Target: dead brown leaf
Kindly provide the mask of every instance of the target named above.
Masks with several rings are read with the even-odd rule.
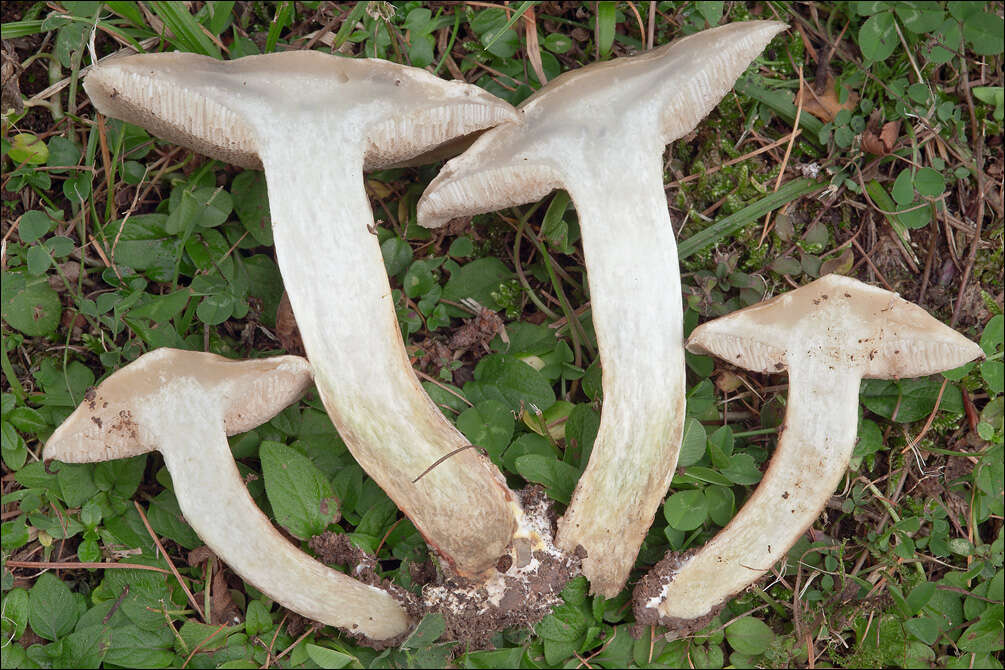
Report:
[[[528,7],[522,17],[524,22],[526,45],[525,51],[534,72],[542,86],[547,83],[547,78],[543,69],[543,64],[541,56],[538,35],[536,28],[536,19],[533,7]]]
[[[284,292],[277,308],[276,323],[276,335],[282,345],[290,354],[301,355],[305,352],[299,331],[287,293]]]
[[[823,94],[816,94],[809,89],[805,89],[803,110],[826,122],[831,122],[842,109],[853,110],[858,102],[859,96],[851,91],[844,103],[839,102],[837,87],[833,76],[828,75]]]
[[[469,348],[473,345],[486,345],[503,327],[503,321],[499,316],[490,310],[483,307],[478,315],[464,323],[453,335],[447,345],[453,350]]]
[[[820,275],[835,273],[838,274],[846,274],[850,271],[854,264],[855,257],[852,249],[848,246],[839,256],[827,260],[822,263],[820,270]]]
[[[877,134],[874,128],[868,127],[861,137],[861,145],[863,150],[871,154],[879,156],[887,155],[891,153],[899,137],[900,127],[900,120],[885,123]]]
[[[187,560],[189,566],[197,566],[216,556],[208,546],[203,545],[192,550],[188,553]]]
[[[212,580],[212,592],[211,596],[212,614],[212,623],[233,625],[241,620],[240,609],[233,600],[223,571],[218,564]]]

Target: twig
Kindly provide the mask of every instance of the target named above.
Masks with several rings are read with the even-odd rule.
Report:
[[[925,423],[920,433],[906,446],[901,451],[902,454],[916,446],[927,433],[931,426],[935,416],[938,412],[944,392],[948,382],[948,378],[944,378],[934,406]]]
[[[96,562],[50,561],[41,561],[37,562],[27,561],[7,560],[4,564],[9,567],[48,569],[131,569],[151,571],[172,575],[171,571],[154,566],[139,564]]]
[[[315,632],[314,627],[310,627],[292,643],[278,655],[276,657],[273,661],[278,661],[294,648],[309,635]],[[268,666],[262,665],[263,669]]]
[[[442,456],[435,461],[410,483],[414,484],[436,467],[449,458],[467,449],[474,448],[481,449],[480,445],[471,444],[454,449],[443,456]]]
[[[876,267],[867,253],[855,238],[852,238],[852,243],[861,254],[865,261],[876,274],[877,278],[881,281],[886,289],[892,292],[894,290],[877,267]]]
[[[961,71],[964,95],[969,111],[971,123],[971,132],[975,143],[974,154],[974,175],[977,182],[978,200],[974,236],[960,283],[956,303],[950,323],[950,327],[955,327],[962,313],[962,306],[964,302],[964,296],[976,259],[977,250],[980,242],[985,205],[985,198],[983,176],[983,159],[984,137],[979,133],[974,106],[969,84],[968,68],[965,59],[961,59]]]
[[[163,556],[173,574],[186,595],[188,600],[200,617],[205,623],[209,623],[206,619],[204,612],[196,600],[174,565],[168,554],[164,549],[158,537],[151,527],[143,510],[140,504],[134,500],[134,504],[146,529],[153,540],[156,546]]]
[[[923,273],[921,287],[918,294],[917,303],[923,305],[925,296],[930,279],[938,237],[938,233],[932,232],[930,238],[929,247]]]
[[[194,647],[180,668],[186,668],[188,664],[196,653],[214,637],[220,633],[223,629],[227,627],[227,623],[223,623],[212,633],[201,641]]]
[[[799,87],[798,104],[795,117],[793,124],[793,132],[790,137],[776,181],[773,191],[777,191],[781,184],[794,144],[796,134],[795,130],[799,128],[799,124],[804,102],[804,96],[803,91],[805,86],[802,68],[801,65],[798,69],[799,79]],[[770,224],[772,212],[767,212],[760,239],[757,246],[760,247],[771,228]]]
[[[435,378],[420,370],[414,370],[416,375],[432,383],[447,392],[453,395],[463,401],[469,406],[474,407],[473,403],[463,396]]]
[[[690,175],[676,181],[670,182],[665,186],[665,190],[675,186],[679,186],[686,183],[696,180],[714,173],[726,167],[730,166],[771,150],[787,142],[791,142],[802,133],[802,129],[798,128],[789,134],[769,144],[740,156],[698,173]]]

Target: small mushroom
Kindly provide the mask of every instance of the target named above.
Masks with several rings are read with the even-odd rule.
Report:
[[[610,598],[620,592],[671,479],[676,464],[683,427],[685,402],[682,308],[677,251],[663,184],[664,146],[691,131],[731,88],[735,80],[785,24],[756,20],[706,30],[641,55],[595,64],[559,76],[520,105],[523,124],[503,124],[484,133],[467,152],[448,162],[418,202],[419,224],[436,228],[451,219],[535,201],[555,189],[568,189],[578,212],[590,288],[592,313],[603,369],[603,418],[590,459],[559,527],[557,544],[568,553],[585,548],[584,570],[594,591]]]
[[[182,514],[203,541],[239,575],[274,600],[304,616],[381,641],[407,632],[410,618],[388,593],[325,566],[286,541],[252,500],[237,469],[226,436],[247,431],[268,420],[299,397],[311,385],[311,371],[306,359],[290,356],[244,361],[229,360],[212,354],[164,348],[148,353],[116,372],[85,396],[84,401],[52,435],[44,448],[44,458],[71,463],[106,461],[160,450],[170,475]]]
[[[461,573],[471,575],[490,570],[509,545],[517,523],[513,498],[500,472],[470,444],[442,414],[420,386],[405,352],[362,175],[364,170],[397,164],[454,138],[518,117],[512,107],[473,85],[442,80],[425,71],[380,60],[343,58],[312,51],[295,51],[223,61],[188,53],[144,54],[103,62],[86,77],[85,88],[100,113],[131,122],[209,156],[250,168],[265,167],[277,259],[321,397],[339,433],[359,463],[390,496],[436,550]]]
[[[769,468],[752,496],[730,523],[694,555],[670,556],[658,567],[659,573],[643,580],[635,598],[639,620],[650,624],[659,621],[678,630],[699,628],[729,597],[750,585],[786,555],[795,542],[817,518],[847,469],[857,434],[859,390],[861,378],[889,379],[923,376],[950,369],[984,355],[979,346],[929,315],[924,309],[892,293],[843,276],[828,275],[801,288],[697,327],[685,345],[693,353],[714,355],[740,367],[762,373],[789,372],[788,402],[781,435]]]

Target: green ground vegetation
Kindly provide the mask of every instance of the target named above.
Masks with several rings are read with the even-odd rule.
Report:
[[[460,667],[1002,667],[1003,633],[1003,200],[1002,2],[546,2],[542,3],[54,2],[3,4],[2,235],[2,648],[2,667],[375,667],[456,665]],[[277,316],[283,285],[274,259],[264,178],[160,142],[139,128],[96,116],[80,85],[91,58],[129,49],[190,51],[225,57],[303,48],[390,59],[477,84],[514,104],[563,71],[632,53],[723,22],[771,17],[789,23],[709,117],[666,153],[667,198],[680,240],[687,328],[835,271],[897,291],[981,344],[988,358],[933,378],[862,383],[859,434],[851,469],[820,519],[769,577],[734,599],[703,631],[669,642],[658,627],[633,632],[628,591],[611,600],[590,596],[582,577],[567,585],[564,604],[532,630],[501,631],[492,650],[465,650],[440,640],[440,621],[429,617],[400,648],[374,652],[329,628],[310,627],[221,566],[181,517],[159,455],[91,465],[44,465],[39,459],[44,441],[95,383],[145,352],[163,345],[254,358],[298,350],[287,316]],[[415,225],[415,202],[439,166],[374,173],[366,177],[403,335],[427,391],[472,442],[485,446],[513,485],[542,484],[561,511],[583,466],[599,422],[600,376],[575,210],[561,191],[535,206],[475,217],[468,225],[431,233]],[[233,451],[260,507],[296,537],[343,531],[378,558],[383,575],[409,588],[410,566],[428,558],[420,535],[352,459],[313,394],[260,428],[232,439]],[[785,406],[786,378],[751,374],[690,354],[685,448],[671,490],[639,554],[632,582],[666,553],[700,546],[731,519],[756,486],[773,448]],[[299,482],[269,462],[294,459],[318,496],[339,499],[340,521],[317,520]],[[495,314],[507,334],[472,328],[471,298]],[[202,607],[192,609],[169,560]]]

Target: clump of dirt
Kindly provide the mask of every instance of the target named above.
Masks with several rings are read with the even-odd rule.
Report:
[[[423,586],[432,582],[437,578],[437,572],[436,567],[431,560],[424,560],[420,562],[409,562],[407,567],[413,584]]]
[[[380,586],[382,581],[376,571],[377,565],[375,557],[354,544],[347,534],[326,531],[321,534],[313,537],[309,540],[308,545],[324,564],[343,566],[347,568],[350,575],[357,579],[371,585]]]
[[[408,613],[417,620],[432,612],[439,612],[444,618],[447,628],[443,639],[461,642],[460,648],[475,649],[490,647],[492,635],[497,631],[513,627],[528,627],[537,623],[562,601],[560,594],[566,583],[580,572],[582,555],[567,556],[553,545],[555,515],[542,489],[536,485],[518,493],[524,515],[508,553],[502,556],[490,575],[479,581],[441,574],[437,580],[425,586],[419,596],[408,594],[401,600]]]
[[[636,638],[652,625],[666,626],[669,635],[680,637],[703,629],[718,613],[724,605],[713,607],[707,615],[694,619],[685,619],[661,616],[657,607],[666,595],[668,587],[681,566],[685,564],[696,551],[692,550],[684,553],[671,552],[651,569],[637,584],[633,591],[632,602],[636,622],[631,631]]]
[[[542,487],[532,486],[516,493],[522,507],[518,529],[507,553],[502,556],[491,571],[480,579],[468,579],[439,572],[430,563],[411,566],[413,580],[424,585],[420,594],[415,594],[378,576],[376,558],[353,544],[347,535],[328,531],[311,539],[308,544],[322,562],[345,567],[349,575],[386,591],[398,600],[415,621],[432,612],[441,613],[447,626],[442,640],[460,642],[457,648],[470,650],[490,647],[493,633],[508,628],[533,626],[562,602],[560,594],[568,581],[580,573],[585,551],[580,548],[570,557],[553,545],[556,516]],[[376,641],[354,634],[364,644],[379,649],[396,646],[404,636],[390,640]]]
[[[321,534],[313,537],[308,541],[308,545],[322,563],[346,568],[347,574],[364,583],[386,591],[400,601],[411,595],[408,591],[377,574],[377,562],[375,556],[356,546],[347,534],[326,531]],[[358,640],[360,644],[379,650],[398,646],[407,637],[408,632],[386,640],[374,640],[358,632],[346,629],[347,633]]]

